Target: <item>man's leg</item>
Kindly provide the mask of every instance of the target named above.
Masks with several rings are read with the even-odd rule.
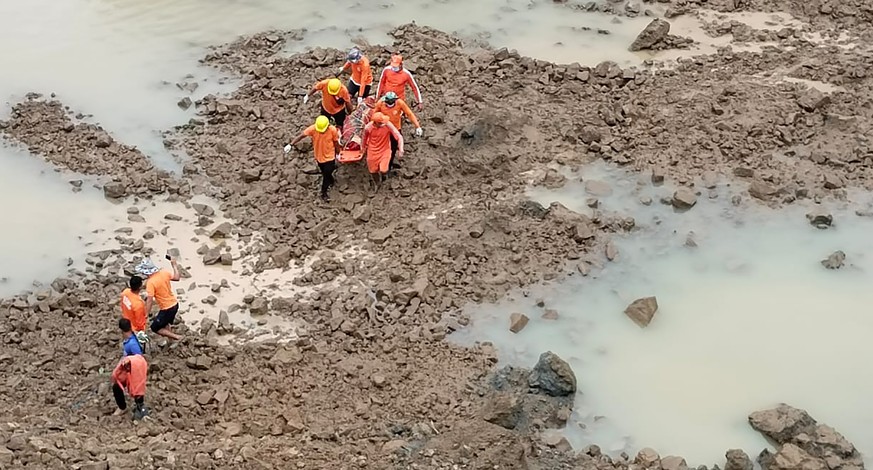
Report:
[[[319,168],[322,174],[321,197],[324,201],[329,201],[328,189],[334,185],[333,174],[336,165],[334,160],[329,162],[319,163]]]
[[[144,404],[144,396],[138,396],[133,398],[135,402],[134,417],[136,419],[143,419],[148,415],[148,411]]]
[[[371,91],[371,85],[367,85],[363,87],[363,92],[361,95],[362,98],[365,98],[369,96]]]
[[[398,141],[393,136],[390,136],[391,156],[389,166],[389,172],[394,169],[398,169],[401,168],[399,164],[395,162],[396,155],[399,145]]]
[[[170,328],[174,320],[179,307],[177,303],[175,306],[168,309],[159,311],[152,323],[151,326],[152,331],[159,335],[178,341],[184,338],[183,337],[172,332]]]
[[[332,116],[335,121],[335,124],[338,130],[342,133],[343,128],[346,118],[347,114],[345,108],[344,108]]]
[[[127,406],[125,398],[124,391],[121,386],[114,382],[112,388],[114,398],[118,408],[114,414],[117,415],[122,415]]]
[[[360,86],[353,81],[350,78],[347,84],[347,88],[352,99],[353,98],[354,99],[360,90]]]

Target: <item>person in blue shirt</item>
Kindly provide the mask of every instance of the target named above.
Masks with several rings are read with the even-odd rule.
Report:
[[[130,320],[124,318],[120,318],[118,324],[119,327],[122,332],[123,338],[123,356],[138,355],[143,355],[143,350],[135,334],[133,334]]]

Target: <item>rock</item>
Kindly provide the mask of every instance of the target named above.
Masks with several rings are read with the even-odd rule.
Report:
[[[375,243],[381,244],[388,240],[392,235],[394,230],[394,226],[389,226],[382,229],[372,231],[369,235],[369,239]]]
[[[242,432],[242,425],[238,423],[233,422],[225,424],[225,434],[229,437],[239,436]]]
[[[185,110],[189,109],[192,105],[193,104],[192,100],[188,97],[184,97],[179,101],[177,102],[177,106],[183,110]]]
[[[103,186],[104,197],[111,199],[120,199],[126,196],[126,186],[119,182],[110,182]]]
[[[222,254],[220,247],[216,247],[209,249],[203,254],[203,261],[204,265],[213,265],[219,262]]]
[[[212,363],[212,359],[210,357],[203,355],[195,357],[189,357],[186,361],[186,366],[192,369],[199,370],[207,370],[211,367]]]
[[[661,19],[654,19],[637,37],[629,47],[629,51],[637,51],[649,49],[654,45],[660,41],[663,41],[667,36],[670,30],[670,23]]]
[[[839,250],[829,255],[827,259],[822,260],[821,263],[825,268],[830,269],[838,269],[844,266],[844,264],[846,257],[845,253]]]
[[[271,256],[273,260],[274,266],[278,268],[282,268],[286,267],[289,263],[293,255],[292,247],[286,247],[288,246],[276,249]]]
[[[223,334],[232,332],[233,328],[229,320],[229,316],[227,311],[221,310],[219,314],[218,327],[218,333]]]
[[[558,397],[571,395],[577,391],[577,383],[575,375],[568,363],[552,352],[548,351],[540,355],[538,362],[529,375],[529,385],[536,388],[549,395]]]
[[[674,208],[681,210],[687,210],[694,206],[697,201],[697,197],[694,192],[687,188],[681,188],[673,193],[672,204]]]
[[[303,357],[299,350],[295,347],[291,347],[287,348],[281,348],[276,351],[270,362],[285,365],[290,365],[299,363],[303,358]]]
[[[775,194],[779,191],[763,182],[758,180],[754,180],[749,187],[748,191],[751,196],[760,200],[765,200],[765,201]]]
[[[610,185],[604,181],[594,180],[590,180],[585,182],[585,189],[587,193],[597,197],[605,197],[611,195],[613,191]]]
[[[552,309],[546,309],[544,313],[542,314],[541,318],[547,320],[556,320],[560,317],[559,316],[557,311]]]
[[[648,447],[640,450],[633,461],[638,464],[643,466],[643,468],[648,468],[653,467],[659,462],[660,458],[659,454],[654,450]]]
[[[371,382],[372,380],[374,386],[378,388],[384,388],[386,384],[387,380],[385,376],[381,374],[373,374],[371,377]]]
[[[809,112],[812,112],[830,103],[831,98],[815,88],[810,88],[798,95],[796,99],[797,104],[803,109]]]
[[[608,261],[614,261],[618,255],[618,251],[613,242],[611,241],[606,244],[604,249],[605,255]]]
[[[213,208],[207,205],[198,203],[193,203],[192,206],[195,211],[198,215],[205,216],[213,216],[215,212]]]
[[[779,444],[783,444],[792,440],[795,435],[802,434],[812,435],[816,422],[806,411],[789,406],[790,405],[782,404],[776,408],[754,412],[748,418],[750,425],[756,430]]]
[[[202,406],[204,406],[210,403],[214,397],[215,391],[211,389],[204,391],[197,395],[195,401]]]
[[[684,458],[677,456],[669,456],[661,458],[660,462],[662,470],[688,470],[687,464]]]
[[[725,453],[726,462],[724,470],[753,470],[753,463],[748,455],[742,449],[731,449]]]
[[[482,419],[488,422],[502,427],[508,429],[515,429],[521,416],[522,408],[521,403],[517,396],[507,393],[495,393],[490,398],[480,412]]]
[[[371,217],[371,210],[369,206],[357,206],[352,212],[352,216],[353,220],[357,223],[365,223],[369,221]]]
[[[175,214],[166,214],[164,217],[164,219],[172,221],[181,221],[184,219],[180,216]]]
[[[828,466],[825,461],[812,456],[796,445],[788,443],[782,446],[776,454],[770,459],[760,459],[759,462],[764,470],[828,470]]]
[[[541,436],[541,440],[545,445],[549,447],[554,448],[560,452],[568,452],[572,451],[572,447],[565,437],[555,433],[551,433]]]
[[[265,315],[268,311],[268,303],[266,299],[262,297],[256,297],[251,303],[249,308],[251,315]]]
[[[220,259],[220,264],[225,266],[229,266],[233,264],[233,258],[231,254],[226,252],[221,254]]]
[[[475,222],[471,224],[468,230],[468,233],[471,238],[477,239],[482,237],[485,232],[485,228],[483,223],[479,222]]]
[[[224,222],[215,227],[210,234],[210,238],[230,238],[232,233],[233,227],[229,222]]]
[[[658,304],[655,296],[637,299],[633,302],[625,309],[624,313],[641,327],[646,327],[651,321],[658,309]]]
[[[749,178],[754,176],[754,170],[750,168],[744,167],[735,167],[732,171],[735,176],[745,178]]]
[[[651,180],[654,185],[659,185],[663,184],[665,180],[665,176],[664,171],[660,168],[653,168],[651,175]]]
[[[825,229],[829,228],[832,224],[833,220],[833,216],[829,213],[823,210],[824,209],[817,208],[806,215],[807,218],[810,224],[820,229]]]
[[[521,313],[512,313],[510,317],[510,331],[514,333],[520,332],[528,324],[529,318],[525,315]]]
[[[14,455],[11,450],[4,446],[0,445],[0,468],[11,468],[12,463],[14,459]]]
[[[244,182],[249,183],[255,182],[260,180],[261,173],[261,169],[252,168],[242,169],[241,175]]]
[[[82,464],[79,468],[79,470],[109,470],[109,463],[105,461],[102,462],[91,462]]]
[[[845,188],[845,181],[839,176],[833,173],[827,172],[829,173],[825,173],[824,178],[823,184],[825,188],[831,190]]]
[[[573,230],[573,238],[577,243],[581,243],[595,236],[590,224],[586,222],[582,222],[577,224],[576,224]]]

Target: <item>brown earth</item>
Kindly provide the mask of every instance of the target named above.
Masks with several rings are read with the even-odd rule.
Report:
[[[384,64],[386,50],[400,50],[425,90],[424,139],[410,138],[402,168],[379,194],[369,194],[362,167],[343,167],[332,203],[317,202],[316,177],[303,172],[315,166],[305,145],[286,157],[281,147],[313,119],[317,105],[303,106],[300,96],[315,80],[330,75],[343,56],[341,51],[317,50],[287,58],[277,56],[285,35],[271,31],[215,49],[203,61],[244,77],[242,88],[227,98],[208,97],[197,104],[199,115],[166,142],[192,156],[182,176],[156,171],[139,151],[117,142],[93,125],[76,122],[60,103],[35,97],[15,106],[11,118],[0,125],[6,136],[65,169],[114,179],[105,189],[110,196],[140,195],[184,200],[196,192],[213,196],[237,223],[232,236],[263,232],[260,269],[270,269],[287,255],[300,260],[324,248],[342,250],[356,245],[375,255],[319,265],[301,282],[316,285],[344,275],[369,287],[376,296],[376,305],[361,290],[322,290],[317,297],[293,297],[289,314],[310,324],[307,336],[287,345],[267,342],[221,348],[193,331],[185,344],[153,353],[148,400],[153,419],[131,428],[126,418],[109,417],[113,408],[105,372],[119,356],[113,321],[124,278],[107,274],[79,276],[0,303],[0,365],[0,466],[55,468],[629,468],[631,459],[609,459],[594,448],[577,454],[535,437],[546,422],[511,430],[483,419],[484,409],[502,416],[515,401],[493,395],[494,351],[488,346],[466,349],[445,342],[445,335],[469,321],[459,310],[470,302],[492,301],[511,289],[573,274],[605,262],[603,249],[612,233],[635,230],[632,218],[595,211],[591,218],[559,206],[546,208],[525,200],[523,190],[530,182],[555,186],[564,181],[557,169],[601,159],[701,190],[699,181],[719,175],[750,182],[752,194],[775,206],[807,198],[844,197],[848,186],[870,187],[873,151],[869,146],[871,81],[863,67],[868,53],[816,46],[793,36],[781,39],[795,50],[769,48],[760,53],[730,53],[680,61],[674,70],[623,69],[609,62],[595,67],[550,64],[502,50],[465,51],[458,40],[438,31],[409,25],[396,29],[394,46],[366,50],[377,68]],[[844,87],[845,91],[823,95],[800,84],[777,81],[779,75],[819,80]],[[821,24],[858,24],[832,11]],[[647,450],[634,465],[662,466]]]

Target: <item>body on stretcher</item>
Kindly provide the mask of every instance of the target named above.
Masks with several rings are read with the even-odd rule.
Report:
[[[347,117],[343,127],[342,138],[343,147],[338,159],[339,163],[353,163],[362,160],[362,143],[364,127],[366,126],[370,119],[375,102],[374,98],[370,97],[362,102],[355,110],[354,112]]]

